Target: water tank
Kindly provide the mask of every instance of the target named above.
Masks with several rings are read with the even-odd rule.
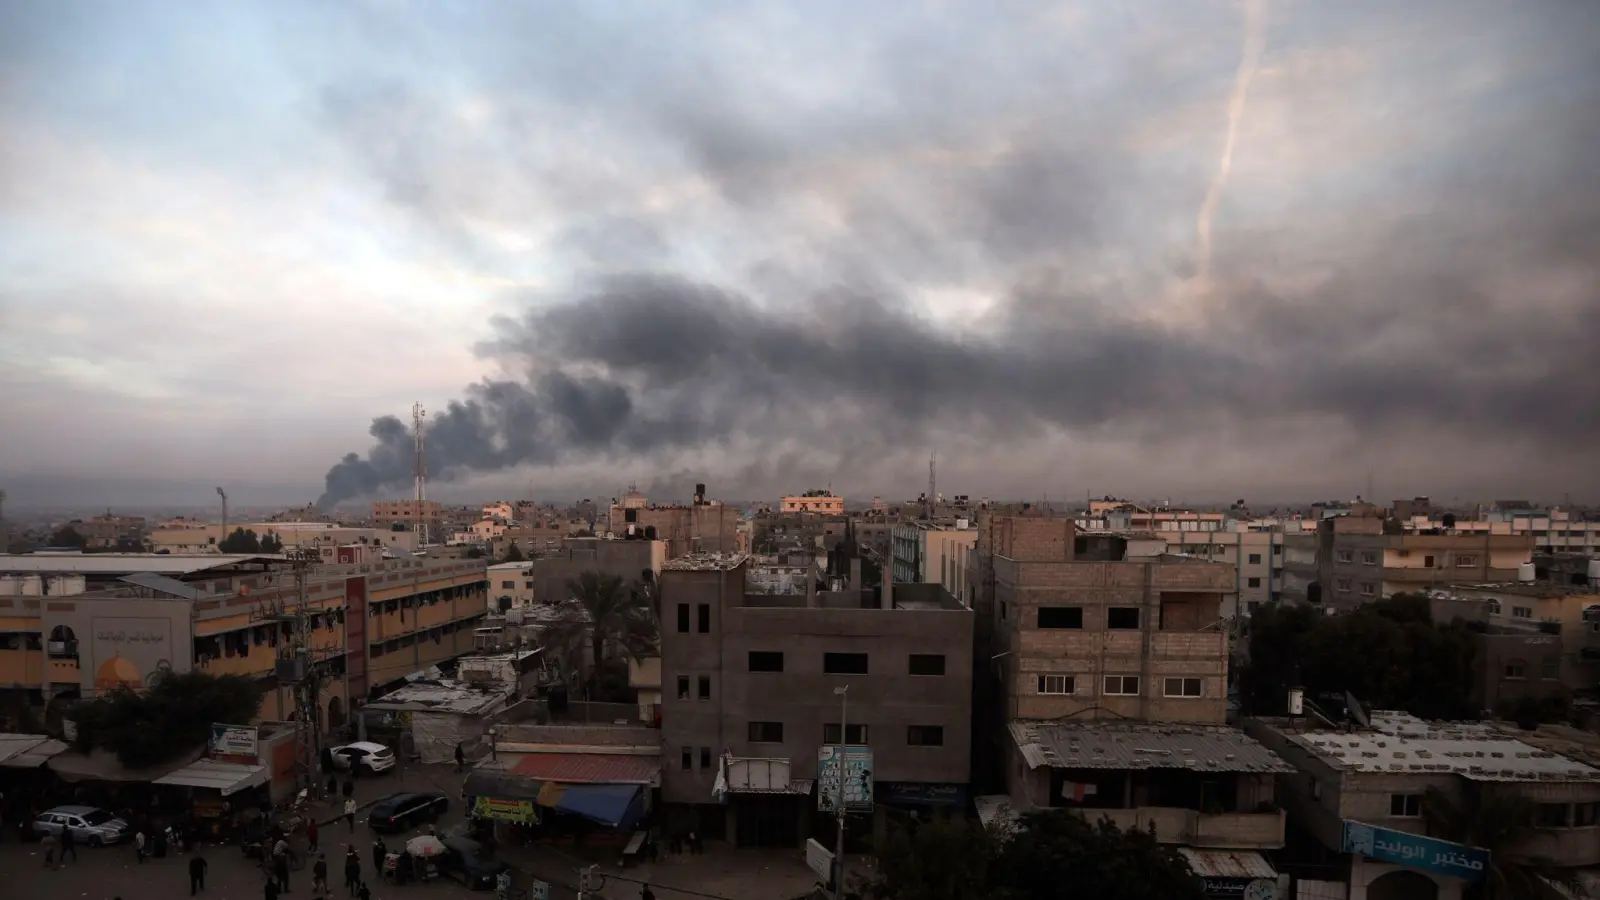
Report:
[[[62,575],[49,578],[48,594],[52,596],[71,596],[81,594],[86,591],[86,577],[81,575]]]
[[[41,576],[35,575],[28,575],[20,578],[18,593],[27,596],[41,596],[43,591],[43,584]]]
[[[1534,564],[1530,562],[1519,564],[1517,578],[1518,582],[1525,583],[1533,583],[1536,579],[1536,569]]]
[[[965,518],[960,518],[956,520],[956,526],[957,530],[965,530],[969,528],[970,524],[969,520]]]
[[[1587,565],[1587,578],[1590,586],[1600,585],[1600,559],[1590,559]]]

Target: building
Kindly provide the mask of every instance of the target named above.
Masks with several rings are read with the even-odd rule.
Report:
[[[844,498],[835,494],[830,490],[811,490],[799,495],[785,496],[780,499],[780,511],[785,513],[804,512],[838,516],[844,514]]]
[[[1593,691],[1600,682],[1600,588],[1531,581],[1506,584],[1464,585],[1428,592],[1434,621],[1449,621],[1459,618],[1474,624],[1478,652],[1474,661],[1476,681],[1475,701],[1478,709],[1511,712],[1507,707],[1525,699],[1540,699]]]
[[[457,746],[477,757],[479,744],[488,744],[490,728],[502,722],[514,721],[522,716],[506,714],[512,707],[519,692],[518,686],[495,681],[464,682],[441,679],[423,679],[406,685],[362,707],[356,719],[358,739],[376,741],[398,748],[405,757],[429,764],[452,763]]]
[[[959,519],[946,523],[917,521],[898,524],[892,531],[893,581],[900,583],[937,583],[966,604],[971,602],[966,570],[970,553],[977,540],[977,530],[969,519]]]
[[[488,566],[489,608],[490,613],[501,613],[509,609],[527,606],[535,603],[535,579],[527,561],[493,564]]]
[[[288,647],[298,600],[292,576],[281,558],[268,556],[121,554],[0,556],[0,687],[28,702],[92,696],[120,685],[141,685],[163,670],[245,675],[259,678],[266,687],[260,717],[280,721],[293,709],[288,689],[276,683],[278,664]],[[330,726],[345,722],[353,701],[431,665],[472,651],[473,629],[485,616],[487,583],[482,561],[406,561],[314,567],[306,578],[305,599],[313,633],[307,642],[316,660],[326,664],[331,674],[322,703]]]
[[[1243,526],[1224,530],[1133,532],[1126,536],[1159,539],[1164,543],[1164,552],[1185,555],[1230,565],[1234,568],[1235,581],[1233,589],[1223,603],[1222,614],[1227,617],[1238,615],[1247,616],[1265,604],[1282,601],[1286,576],[1284,557],[1289,539],[1295,535],[1278,529],[1248,530]]]
[[[483,504],[482,509],[483,518],[496,520],[505,525],[515,524],[516,520],[516,506],[510,501],[501,500]]]
[[[258,537],[275,536],[287,548],[320,548],[354,544],[360,544],[414,552],[417,548],[416,533],[408,531],[394,531],[390,528],[374,528],[346,526],[330,522],[230,522],[225,526],[219,523],[194,523],[172,528],[159,528],[148,532],[148,542],[152,552],[179,555],[218,553],[218,545],[236,530],[253,531]]]
[[[1372,712],[1370,726],[1334,730],[1302,720],[1256,720],[1246,723],[1246,731],[1297,769],[1297,775],[1279,780],[1279,799],[1291,821],[1336,857],[1351,900],[1456,900],[1482,869],[1479,851],[1427,838],[1422,802],[1430,787],[1463,808],[1485,793],[1499,791],[1517,793],[1537,803],[1537,829],[1518,854],[1547,857],[1557,866],[1575,868],[1600,864],[1600,771],[1518,740],[1485,723],[1429,723],[1399,712]]]
[[[444,507],[439,501],[405,499],[389,501],[375,501],[372,505],[371,519],[381,527],[387,527],[399,523],[412,527],[422,524],[428,526],[430,531],[442,525],[444,520]]]
[[[804,595],[760,595],[747,592],[745,557],[700,555],[668,561],[660,575],[662,740],[666,748],[662,793],[671,825],[742,845],[797,846],[815,830],[831,834],[832,819],[819,819],[814,791],[820,748],[841,743],[870,747],[878,811],[860,826],[878,834],[886,825],[889,807],[966,803],[970,764],[971,676],[973,669],[973,615],[938,585],[895,585],[879,606],[862,591],[816,592],[815,585]],[[727,803],[718,803],[719,773]]]
[[[707,501],[689,506],[612,506],[611,533],[616,538],[641,538],[666,542],[668,559],[693,553],[731,553],[736,545],[741,515],[737,510],[715,501]]]
[[[143,540],[147,525],[145,517],[113,515],[109,511],[105,514],[84,519],[73,519],[68,526],[85,539],[85,547],[92,549],[114,548],[124,544],[137,544]]]
[[[1411,516],[1402,515],[1398,501],[1394,517],[1407,533],[1453,532],[1459,534],[1482,535],[1511,535],[1532,537],[1536,552],[1547,554],[1572,553],[1592,556],[1600,555],[1600,521],[1585,519],[1569,510],[1558,509],[1536,510],[1521,504],[1457,515],[1450,513],[1450,519],[1424,511],[1415,511]]]
[[[568,583],[586,572],[594,572],[623,579],[624,583],[643,583],[655,577],[667,559],[667,542],[659,540],[617,540],[605,538],[568,538],[562,548],[519,564],[525,574],[522,579],[532,581],[531,599],[543,603],[557,603],[570,597]],[[514,598],[527,590],[525,583],[512,594]],[[497,588],[495,596],[500,596],[504,588]],[[501,581],[512,580],[502,576]]]

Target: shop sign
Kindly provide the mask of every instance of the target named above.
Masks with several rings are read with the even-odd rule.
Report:
[[[834,812],[842,808],[848,811],[870,811],[873,807],[873,752],[870,746],[845,746],[827,745],[819,748],[819,780],[818,807],[825,812]]]
[[[1376,861],[1460,879],[1475,883],[1483,880],[1489,859],[1488,851],[1447,841],[1369,825],[1351,820],[1343,820],[1342,851]]]
[[[211,729],[210,749],[213,754],[231,756],[241,756],[253,758],[258,757],[258,728],[254,726],[241,726],[221,724],[212,724]]]
[[[540,820],[538,811],[534,803],[528,800],[514,800],[480,796],[474,799],[472,815],[478,818],[521,824],[538,824]]]
[[[967,800],[967,786],[963,784],[912,782],[880,782],[876,787],[879,801],[893,805],[944,806],[965,807]]]

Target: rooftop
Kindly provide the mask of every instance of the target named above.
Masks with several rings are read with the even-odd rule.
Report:
[[[1371,714],[1372,728],[1353,731],[1319,730],[1285,731],[1287,738],[1341,771],[1369,773],[1453,773],[1474,781],[1495,782],[1551,781],[1600,781],[1599,770],[1511,737],[1492,724],[1476,722],[1431,722],[1397,711],[1375,711]]]
[[[448,712],[470,715],[486,712],[509,700],[511,690],[486,690],[473,687],[462,682],[441,679],[430,681],[419,681],[388,694],[376,701],[367,704],[365,708],[395,711],[425,711]]]
[[[1029,767],[1131,770],[1173,769],[1207,772],[1260,773],[1288,773],[1296,770],[1236,727],[1122,722],[1098,723],[1049,723],[1013,722],[1008,728]]]
[[[205,554],[185,555],[125,553],[65,554],[35,553],[22,555],[0,555],[0,573],[17,574],[52,574],[123,575],[139,573],[151,573],[167,575],[185,575],[208,570],[250,564],[266,564],[285,561],[283,556],[270,554],[240,555]]]
[[[745,563],[748,558],[745,554],[733,553],[691,553],[665,562],[661,568],[665,571],[727,571],[732,570]]]
[[[1447,595],[1456,592],[1476,592],[1502,594],[1540,598],[1558,598],[1570,596],[1600,595],[1600,586],[1562,584],[1551,582],[1503,582],[1452,586],[1448,591],[1440,592]]]

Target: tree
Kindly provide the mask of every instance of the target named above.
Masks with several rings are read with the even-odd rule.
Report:
[[[219,552],[233,554],[250,554],[262,552],[260,537],[252,530],[248,530],[241,527],[236,529],[218,544]]]
[[[256,718],[260,692],[254,679],[235,675],[214,676],[203,672],[167,673],[140,692],[123,686],[75,709],[72,716],[78,725],[78,748],[84,752],[95,747],[113,752],[122,764],[133,769],[155,765],[172,759],[207,742],[213,723],[244,724]]]
[[[1532,835],[1535,826],[1536,806],[1526,797],[1499,786],[1484,787],[1468,782],[1466,795],[1460,802],[1436,788],[1428,788],[1424,796],[1423,811],[1430,833],[1448,840],[1485,850],[1489,855],[1485,881],[1481,887],[1481,900],[1559,900],[1582,895],[1578,878],[1571,871],[1558,868],[1551,859],[1520,852]],[[1570,892],[1563,895],[1553,884]]]
[[[649,596],[635,584],[626,584],[621,577],[590,571],[566,583],[572,597],[562,607],[560,619],[549,630],[549,641],[569,651],[582,642],[581,637],[587,633],[593,671],[598,676],[605,658],[605,647],[608,641],[620,644],[626,656],[636,658],[655,652],[658,646],[659,632],[656,619],[651,609]]]
[[[74,548],[83,549],[87,544],[87,539],[69,524],[51,533],[48,546],[64,548]]]
[[[282,539],[273,532],[269,532],[260,539],[260,545],[259,549],[261,553],[272,554],[281,553],[283,550],[283,544]]]
[[[514,540],[509,542],[503,560],[505,562],[522,562],[526,559]]]
[[[470,546],[465,552],[464,557],[470,559],[478,559],[483,558],[485,554],[481,547],[475,546]]]
[[[1102,900],[1201,900],[1204,895],[1200,882],[1177,852],[1160,844],[1150,832],[1120,829],[1106,819],[1092,823],[1066,810],[1043,810],[1024,815],[1015,830],[999,831],[963,821],[928,824],[890,838],[880,858],[878,874],[866,884],[866,895],[882,900],[1056,900],[1070,884],[1071,895]]]

